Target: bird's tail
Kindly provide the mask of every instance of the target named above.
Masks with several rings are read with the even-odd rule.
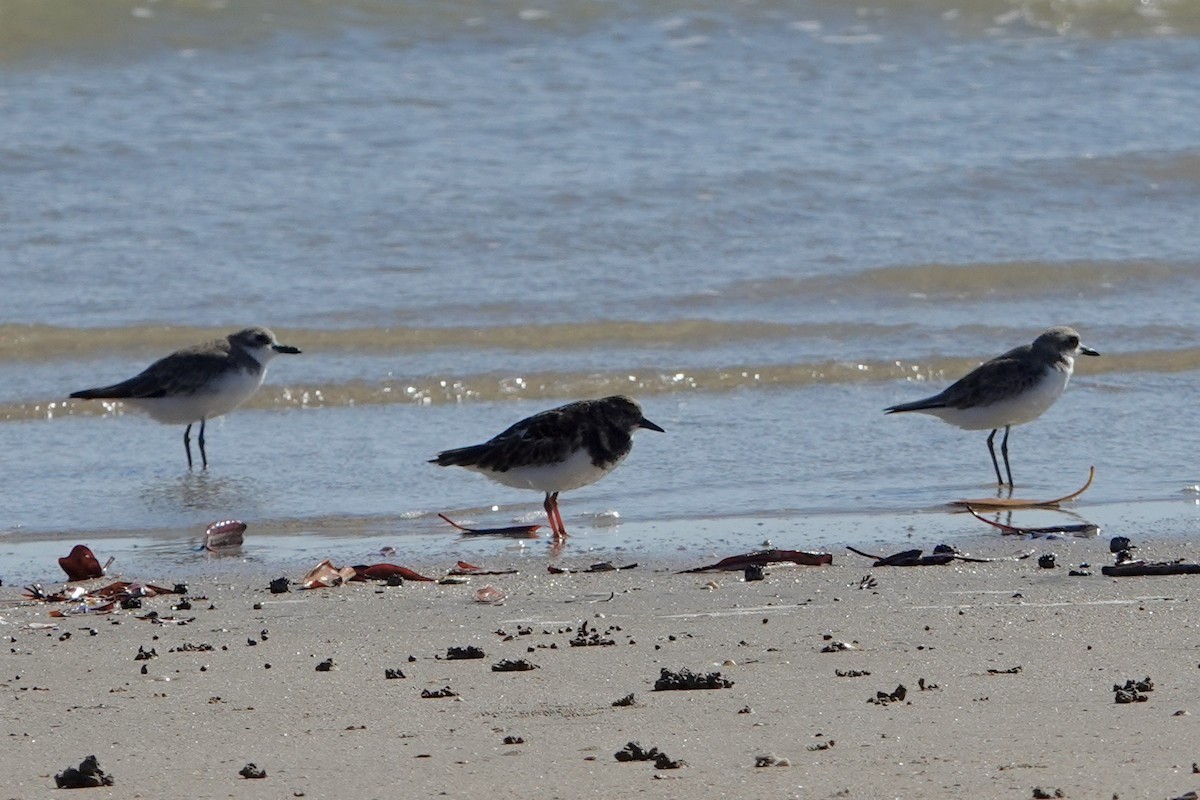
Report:
[[[435,458],[430,460],[429,463],[434,463],[440,466],[459,466],[468,467],[475,466],[488,449],[483,445],[474,445],[466,447],[444,451],[438,454]]]
[[[884,409],[886,414],[916,411],[922,411],[945,408],[947,404],[939,398],[934,397],[902,404],[895,405]]]

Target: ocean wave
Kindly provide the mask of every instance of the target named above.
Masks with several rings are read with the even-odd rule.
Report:
[[[844,15],[846,10],[833,3],[791,4],[774,1],[732,4],[712,0],[596,3],[591,0],[558,0],[536,3],[519,0],[415,0],[391,2],[376,0],[109,0],[0,0],[0,59],[11,60],[38,54],[129,52],[151,49],[226,48],[252,44],[282,33],[330,34],[355,29],[371,29],[400,42],[433,41],[458,36],[574,34],[622,19],[644,19],[650,26],[677,17],[720,19],[719,29],[734,24],[801,25],[824,36],[815,18]],[[1117,36],[1194,35],[1200,31],[1200,6],[1193,0],[879,0],[873,4],[877,26],[914,16],[932,17],[957,30],[984,34],[1031,29],[1060,35]]]
[[[1157,285],[1192,283],[1200,279],[1195,265],[1153,261],[1079,262],[1016,261],[1010,262],[958,264],[953,263],[906,264],[824,275],[770,277],[733,282],[721,290],[682,296],[673,301],[678,306],[698,308],[730,302],[762,302],[793,298],[811,301],[813,297],[831,299],[853,297],[860,301],[873,295],[885,300],[907,298],[940,298],[962,300],[1039,298],[1069,290],[1072,296],[1093,294],[1097,296],[1135,287],[1142,291]]]
[[[645,369],[609,373],[550,371],[516,375],[497,372],[319,384],[265,385],[243,408],[270,410],[392,405],[396,404],[433,405],[495,402],[509,400],[544,400],[548,402],[623,393],[640,397],[664,395],[727,392],[743,390],[793,390],[816,386],[849,385],[894,381],[929,384],[930,394],[979,364],[979,358],[933,356],[923,360],[802,362],[783,364],[737,365],[711,368]],[[1088,359],[1086,377],[1127,372],[1169,374],[1200,369],[1200,346],[1168,350],[1142,350],[1124,353],[1105,351],[1102,359]],[[19,402],[0,404],[0,420],[13,422],[125,413],[125,407],[116,402],[58,400],[47,402]]]

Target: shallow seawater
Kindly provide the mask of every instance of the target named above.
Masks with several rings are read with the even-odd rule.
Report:
[[[200,568],[211,561],[193,551],[206,523],[235,516],[251,525],[243,558],[256,565],[325,557],[357,562],[390,545],[405,559],[547,558],[547,542],[478,542],[455,535],[436,513],[488,526],[541,521],[540,498],[425,462],[441,449],[482,441],[526,415],[578,397],[628,392],[667,433],[642,432],[628,461],[606,480],[561,498],[571,539],[561,557],[651,558],[758,546],[837,548],[854,540],[887,548],[971,536],[980,523],[944,512],[947,501],[996,493],[983,433],[959,431],[929,417],[885,417],[883,407],[934,393],[983,359],[1028,342],[1046,326],[1070,323],[1104,356],[1082,361],[1063,399],[1038,421],[1013,430],[1010,445],[1019,496],[1054,497],[1078,489],[1094,464],[1097,480],[1072,511],[1129,536],[1196,533],[1195,388],[1200,362],[1200,230],[1191,225],[1200,178],[1200,137],[1195,122],[1200,26],[1192,3],[894,2],[856,10],[829,3],[550,4],[261,2],[200,7],[188,2],[55,4],[0,0],[0,251],[0,553],[4,579],[33,574],[76,541],[103,542],[125,566]],[[64,401],[71,391],[129,377],[161,354],[254,323],[305,352],[274,361],[263,390],[243,409],[208,424],[209,471],[187,472],[179,430],[111,406]]]

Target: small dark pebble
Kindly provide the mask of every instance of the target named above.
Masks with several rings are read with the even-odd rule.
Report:
[[[403,679],[406,677],[402,670],[395,668],[385,668],[385,679]]]
[[[96,756],[90,755],[83,760],[78,767],[69,767],[62,772],[55,775],[55,781],[58,788],[93,788],[114,785],[114,779],[100,768]]]
[[[525,742],[524,737],[510,735],[504,737],[503,744],[507,745],[511,745],[524,744]]]
[[[784,767],[792,766],[786,758],[781,758],[773,754],[765,754],[756,756],[754,765],[756,768],[773,767],[777,766]]]
[[[659,750],[655,747],[648,749],[644,749],[637,741],[630,741],[621,750],[617,751],[614,755],[617,761],[622,762],[653,760],[657,758],[660,754]]]
[[[131,596],[130,597],[126,597],[121,600],[120,604],[122,609],[137,609],[142,607],[142,597]]]
[[[248,763],[237,773],[242,777],[248,779],[263,779],[267,777],[266,771],[253,763]]]
[[[1128,537],[1120,536],[1111,538],[1109,546],[1111,553],[1118,553],[1135,549]]]
[[[677,672],[662,667],[659,677],[654,686],[655,691],[707,689],[731,688],[735,682],[721,677],[720,672],[713,672],[702,675],[685,668]]]
[[[1043,569],[1052,569],[1056,567],[1056,559],[1054,553],[1050,553],[1039,556],[1038,561],[1038,566]]]
[[[385,585],[389,587],[394,587],[403,585],[404,581],[402,577],[398,575],[390,575],[386,581]]]
[[[271,581],[269,585],[269,591],[273,594],[285,593],[289,591],[290,581],[287,577],[281,577]]]
[[[316,665],[315,670],[319,672],[330,672],[334,667],[334,662],[332,658],[327,658]]]
[[[744,580],[747,582],[764,580],[765,576],[765,569],[760,565],[750,565],[745,568],[744,575]]]
[[[655,769],[663,770],[672,769],[678,769],[686,765],[686,762],[681,759],[671,759],[664,753],[659,752],[655,759]]]
[[[484,651],[478,647],[469,645],[464,647],[456,647],[452,646],[447,649],[446,660],[472,659],[481,659],[485,657]]]
[[[907,692],[906,688],[902,684],[890,693],[878,691],[875,697],[869,698],[868,702],[873,704],[882,705],[887,705],[894,702],[904,702]]]
[[[491,666],[491,670],[495,672],[507,672],[528,671],[540,668],[526,659],[505,659]]]
[[[1032,791],[1032,797],[1036,800],[1051,800],[1054,798],[1064,798],[1065,796],[1061,789],[1047,790],[1040,787],[1035,787]]]

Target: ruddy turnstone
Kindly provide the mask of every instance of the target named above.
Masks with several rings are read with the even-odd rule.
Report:
[[[557,502],[559,493],[594,483],[612,471],[631,451],[633,430],[643,428],[663,432],[662,428],[645,418],[638,403],[628,397],[617,395],[595,400],[577,401],[527,417],[485,443],[441,452],[429,462],[444,466],[461,466],[480,473],[497,482],[510,487],[536,490],[545,493],[544,507],[555,539],[565,538],[567,534]]]

